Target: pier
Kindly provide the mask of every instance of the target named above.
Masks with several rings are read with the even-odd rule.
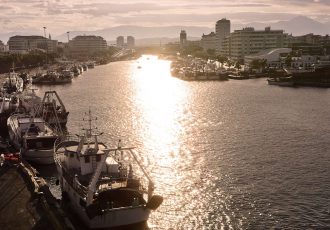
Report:
[[[0,169],[0,228],[4,230],[7,229],[74,229],[68,219],[61,210],[58,201],[53,197],[45,180],[38,176],[37,171],[24,161],[17,164],[6,162]]]

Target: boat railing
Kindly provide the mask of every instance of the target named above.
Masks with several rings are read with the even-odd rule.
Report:
[[[96,187],[100,190],[104,189],[104,185],[113,189],[116,188],[133,188],[138,190],[142,193],[147,193],[147,184],[143,177],[142,177],[133,176],[133,178],[128,178],[127,175],[117,176],[108,175],[104,176],[103,174],[103,177],[100,177],[97,182],[97,186]]]
[[[62,136],[56,139],[56,141],[54,143],[54,149],[55,151],[62,147],[66,147],[74,144],[79,143],[79,138],[77,136],[73,135],[64,135],[66,136]]]
[[[80,183],[78,179],[74,176],[67,172],[65,168],[63,166],[62,168],[63,176],[67,183],[82,197],[86,197],[87,195],[88,189]]]

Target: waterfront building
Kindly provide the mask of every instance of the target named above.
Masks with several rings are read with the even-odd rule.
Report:
[[[234,59],[242,59],[248,55],[256,54],[261,51],[269,49],[282,48],[288,48],[288,35],[282,30],[273,30],[272,31],[270,27],[266,27],[265,30],[256,30],[252,27],[248,27],[241,30],[236,30],[228,36],[223,39],[222,46],[223,48],[221,52],[222,55],[228,56]]]
[[[292,59],[292,60],[289,67],[296,69],[310,69],[315,67],[313,66],[316,66],[318,61],[318,57],[313,55],[302,55],[300,56],[290,58]]]
[[[107,49],[107,43],[104,38],[100,36],[90,35],[79,35],[69,41],[69,47],[71,56],[72,55],[88,55],[92,54],[96,52],[102,51]]]
[[[213,32],[209,33],[211,34],[205,34],[207,35],[203,34],[202,36],[201,43],[201,47],[202,47],[204,51],[211,50],[209,49],[213,50],[216,50],[217,46],[215,45],[217,44],[216,41],[217,41],[216,38],[216,34]]]
[[[124,42],[124,36],[118,36],[116,40],[116,46],[119,47],[124,47],[125,43]]]
[[[230,34],[230,29],[231,23],[229,22],[231,21],[224,18],[222,19],[217,21],[215,26],[216,42],[216,49],[217,53],[221,53],[223,49],[222,44],[225,38],[229,36]]]
[[[318,55],[320,56],[325,55],[329,55],[330,53],[330,36],[328,35],[323,36],[321,35],[315,35],[311,33],[306,35],[298,36],[289,36],[289,47],[290,47],[297,53],[305,55]]]
[[[135,38],[132,36],[127,36],[127,48],[134,48],[135,46]]]
[[[330,43],[330,36],[328,35],[323,36],[321,35],[315,35],[312,33],[310,33],[305,35],[299,36],[291,36],[289,40],[290,44],[301,44],[318,45],[329,45]]]
[[[187,42],[187,34],[185,30],[181,30],[180,35],[180,46],[181,48],[186,46]]]
[[[5,45],[0,39],[0,53],[6,52],[5,51]]]
[[[27,53],[33,50],[40,49],[44,50],[50,53],[56,53],[57,51],[57,44],[58,44],[57,40],[54,40],[48,39],[42,36],[25,36],[15,35],[17,36],[10,37],[8,43],[9,48],[9,52],[14,53]]]
[[[275,48],[277,49],[273,49],[265,50],[261,51],[256,54],[250,55],[244,57],[244,62],[247,66],[254,60],[266,60],[266,65],[269,66],[278,68],[282,66],[283,62],[283,59],[287,57],[292,51],[292,49],[290,48]]]

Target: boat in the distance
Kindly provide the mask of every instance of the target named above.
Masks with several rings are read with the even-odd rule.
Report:
[[[62,199],[63,203],[68,204],[73,212],[79,217],[88,228],[101,228],[103,229],[146,222],[151,211],[157,209],[164,199],[161,196],[153,195],[154,188],[154,184],[138,160],[137,156],[132,148],[127,148],[121,147],[119,143],[116,148],[111,149],[97,139],[100,134],[92,133],[91,123],[92,119],[89,111],[89,128],[85,129],[85,135],[69,136],[56,142],[54,146],[54,156],[62,192]],[[132,170],[135,165],[139,170]]]
[[[287,86],[294,86],[294,83],[292,77],[280,77],[276,78],[268,78],[267,81],[269,85]]]
[[[62,84],[71,83],[73,77],[71,76],[60,74],[58,72],[54,71],[47,71],[47,73],[45,74],[41,74],[39,73],[32,77],[32,84]]]
[[[50,164],[54,163],[53,151],[54,143],[59,136],[54,132],[52,128],[47,125],[45,121],[41,118],[36,118],[23,114],[13,114],[8,118],[7,123],[10,141],[17,150],[20,150],[23,158],[28,161],[39,164]]]
[[[88,69],[94,68],[95,66],[95,62],[91,61],[87,63]]]

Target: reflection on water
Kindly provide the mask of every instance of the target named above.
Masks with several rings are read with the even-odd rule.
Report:
[[[330,110],[330,90],[303,88],[294,89],[268,86],[264,79],[241,81],[215,82],[185,82],[170,76],[170,62],[151,56],[145,56],[136,61],[113,63],[90,70],[74,80],[70,86],[52,86],[58,92],[70,112],[68,127],[69,131],[76,133],[80,131],[83,113],[91,106],[98,121],[99,130],[104,132],[104,139],[110,146],[116,144],[119,138],[128,145],[136,146],[140,153],[140,157],[156,184],[156,194],[164,195],[164,203],[151,216],[148,224],[151,229],[267,229],[276,227],[285,229],[326,228],[330,226],[329,212],[330,192],[329,170],[330,161],[329,148],[330,128],[327,124]],[[39,95],[48,88],[44,87],[39,90]],[[52,188],[58,192],[58,186]]]

